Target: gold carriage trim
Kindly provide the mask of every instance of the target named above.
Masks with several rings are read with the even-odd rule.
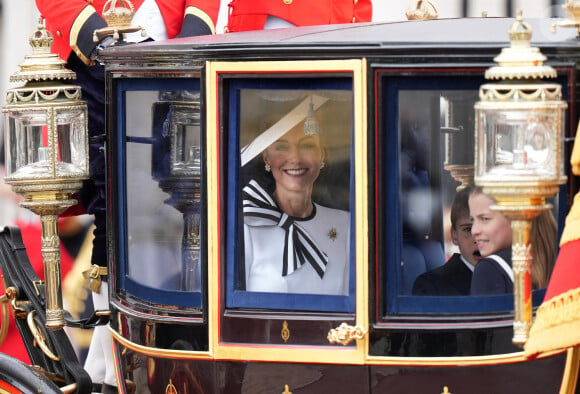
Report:
[[[525,353],[528,357],[549,350],[564,349],[580,343],[580,288],[576,288],[559,295],[545,302],[539,307],[536,315],[536,319],[531,329],[529,339],[525,346]]]

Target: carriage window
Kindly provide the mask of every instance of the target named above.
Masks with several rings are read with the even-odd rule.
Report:
[[[385,125],[387,132],[381,136],[383,149],[382,159],[387,163],[383,170],[380,204],[385,209],[383,231],[387,240],[398,240],[398,247],[390,248],[377,246],[387,262],[385,292],[387,301],[385,307],[387,315],[411,313],[445,313],[508,312],[513,309],[513,290],[491,295],[473,296],[470,290],[474,267],[481,258],[471,233],[472,222],[470,218],[466,186],[473,185],[474,142],[474,105],[478,100],[478,90],[482,80],[478,77],[464,78],[460,81],[438,75],[437,79],[400,77],[386,78]],[[548,213],[551,224],[544,229],[553,241],[551,249],[556,250],[558,208],[557,199],[553,199],[554,210]],[[540,305],[544,289],[534,290],[534,305]],[[510,141],[498,141],[505,144]]]
[[[470,282],[468,276],[459,277],[462,271],[452,273],[447,283],[440,283],[423,274],[440,267],[458,251],[455,236],[451,231],[451,213],[452,203],[456,196],[461,197],[463,192],[458,195],[457,188],[462,186],[456,180],[463,180],[468,184],[473,178],[474,143],[473,124],[473,105],[477,99],[477,91],[462,90],[447,91],[400,90],[399,95],[399,123],[400,157],[399,164],[401,184],[402,234],[403,239],[401,273],[402,282],[399,287],[399,295],[468,295]],[[471,230],[469,211],[466,198],[462,198],[453,215],[454,221],[458,220],[464,235]],[[465,256],[468,264],[475,264],[474,249],[471,254]]]
[[[238,207],[230,219],[235,225],[237,244],[228,261],[228,307],[253,307],[286,308],[292,304],[293,309],[343,312],[352,311],[354,280],[352,252],[352,237],[351,138],[353,126],[353,100],[350,80],[343,78],[329,80],[277,80],[262,81],[259,88],[255,82],[238,80],[230,82],[230,114],[237,113],[239,117],[229,118],[230,132],[236,131],[240,139],[233,150],[231,162],[240,164],[229,169],[229,200]],[[239,185],[232,185],[232,179],[239,179]]]
[[[126,202],[120,208],[125,225],[125,242],[120,242],[120,254],[126,256],[126,263],[123,267],[122,283],[128,292],[141,298],[161,304],[200,307],[202,286],[200,214],[201,204],[201,156],[199,90],[193,83],[157,80],[150,83],[140,80],[129,81],[120,85],[127,88],[124,93],[125,119],[124,159],[126,175],[122,177],[120,191],[126,195],[120,200]],[[190,90],[182,90],[186,85],[192,85]]]

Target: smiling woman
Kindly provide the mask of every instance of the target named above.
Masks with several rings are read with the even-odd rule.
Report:
[[[319,94],[309,94],[302,92],[299,100],[293,99],[291,109],[242,149],[242,166],[252,160],[257,163],[256,173],[251,174],[249,183],[243,185],[244,245],[244,266],[246,291],[260,292],[339,295],[348,295],[349,275],[349,212],[327,207],[313,201],[313,193],[316,182],[324,168],[326,155],[322,137],[328,125],[321,126],[316,118],[316,110],[326,104],[330,99]]]

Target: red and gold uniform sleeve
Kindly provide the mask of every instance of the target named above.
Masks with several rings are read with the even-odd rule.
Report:
[[[212,34],[215,34],[215,27],[217,24],[220,2],[219,0],[204,1],[194,0],[188,0],[185,12],[184,24],[186,23],[188,16],[193,16],[201,19],[204,23],[210,27]]]
[[[171,38],[178,36],[183,37],[215,33],[215,28],[219,14],[220,0],[156,0],[157,4],[159,8],[165,23],[168,37]]]
[[[108,25],[97,10],[101,11],[105,1],[65,0],[36,0],[36,4],[41,15],[45,18],[46,26],[53,36],[52,52],[57,53],[62,59],[66,61],[71,51],[74,51],[81,60],[89,65],[90,62],[90,55],[96,44],[93,40],[93,32]]]
[[[230,32],[262,29],[269,15],[283,19],[297,26],[304,26],[364,22],[370,22],[372,18],[372,7],[371,0],[232,0],[229,4],[229,15],[226,30]]]
[[[59,54],[62,59],[66,61],[72,50],[85,64],[90,64],[90,55],[97,44],[93,39],[94,31],[108,26],[102,15],[107,0],[36,0],[37,8],[45,19],[47,28],[53,35],[54,39],[52,51]],[[155,0],[158,6],[166,27],[168,37],[201,35],[214,33],[219,11],[220,0]],[[144,0],[131,0],[136,12],[142,4]]]

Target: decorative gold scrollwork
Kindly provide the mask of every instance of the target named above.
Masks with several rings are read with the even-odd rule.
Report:
[[[283,324],[281,332],[281,338],[286,344],[290,337],[290,332],[289,327],[287,321],[284,321]]]
[[[363,327],[359,325],[351,326],[346,323],[342,323],[336,328],[330,330],[327,336],[328,341],[332,344],[337,343],[341,344],[345,346],[351,342],[356,339],[362,339],[367,334],[368,330]]]
[[[34,316],[37,312],[33,310],[27,316],[27,323],[30,330],[34,338],[36,343],[44,353],[46,356],[55,361],[59,361],[59,358],[50,350],[45,341],[45,339],[42,333],[38,328],[34,320]]]
[[[5,288],[5,294],[0,297],[1,320],[0,323],[0,345],[3,343],[7,336],[9,327],[10,312],[9,305],[10,302],[15,299],[17,292],[16,288],[12,287]]]
[[[449,392],[448,386],[444,386],[443,388],[443,392],[440,394],[453,394]]]
[[[293,392],[289,391],[289,387],[286,383],[285,386],[284,391],[280,394],[293,394],[291,393]]]
[[[172,380],[170,377],[168,385],[166,387],[165,394],[177,394],[177,390],[175,386],[172,382]]]

